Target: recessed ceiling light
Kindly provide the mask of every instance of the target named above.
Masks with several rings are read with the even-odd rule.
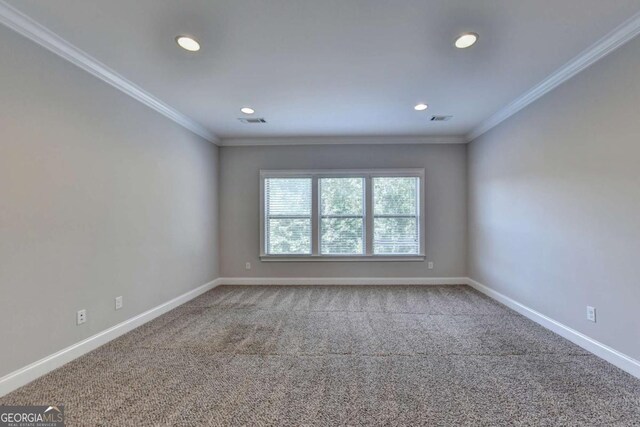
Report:
[[[240,109],[241,112],[245,114],[254,114],[255,112],[255,110],[249,107],[244,107]]]
[[[189,36],[182,35],[176,37],[176,41],[179,46],[188,51],[192,52],[196,52],[200,50],[200,45],[198,41],[197,41],[193,38]]]
[[[470,33],[466,33],[462,34],[457,38],[455,42],[455,46],[460,49],[462,49],[470,47],[476,43],[479,37],[477,33],[468,32]]]
[[[417,111],[423,111],[427,109],[429,105],[422,103],[419,104],[418,104],[413,108]]]

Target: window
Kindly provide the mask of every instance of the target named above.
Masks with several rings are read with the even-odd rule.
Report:
[[[424,216],[424,200],[422,196],[424,176],[424,169],[395,169],[391,170],[320,170],[298,171],[261,171],[261,230],[260,249],[261,259],[268,261],[315,261],[338,260],[348,261],[391,260],[424,260],[424,228],[422,223]]]
[[[419,179],[415,177],[373,177],[373,226],[374,230],[373,235],[374,254],[419,254],[419,233],[420,219],[419,194]]]
[[[348,178],[319,178],[320,192],[320,254],[325,255],[329,254],[340,255],[364,255],[364,239],[364,177],[350,177]]]
[[[265,182],[264,192],[266,199],[265,221],[266,229],[266,246],[268,254],[283,255],[311,254],[312,204],[312,178],[267,178]]]

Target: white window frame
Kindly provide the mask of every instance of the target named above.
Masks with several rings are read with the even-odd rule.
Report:
[[[324,261],[424,261],[426,237],[425,222],[425,170],[421,168],[401,169],[363,169],[341,170],[322,169],[308,170],[260,170],[260,240],[260,260],[265,261],[293,262]],[[278,255],[270,255],[265,252],[266,233],[265,222],[265,182],[266,178],[312,178],[312,254]],[[393,254],[373,254],[373,196],[372,177],[419,177],[419,195],[420,215],[418,223],[420,246],[418,254],[397,255]],[[339,178],[341,177],[363,177],[365,182],[365,207],[364,212],[365,234],[365,255],[321,255],[320,250],[320,235],[319,178]]]

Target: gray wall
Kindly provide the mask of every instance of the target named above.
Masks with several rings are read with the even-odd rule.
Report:
[[[469,243],[468,270],[472,278],[595,339],[640,360],[640,171],[640,122],[638,115],[640,100],[640,39],[636,39],[561,86],[487,134],[469,145]],[[596,306],[597,324],[586,321],[586,305]]]
[[[198,137],[99,80],[4,27],[0,27],[0,245],[0,376],[50,354],[217,278],[217,200],[218,148]],[[88,309],[88,322],[80,326],[75,326],[75,312],[82,308]],[[115,312],[114,297],[124,295],[124,309]]]
[[[221,246],[221,276],[226,277],[453,277],[466,276],[466,145],[316,145],[301,146],[221,147],[221,185],[220,196],[223,201],[220,212]],[[259,169],[300,169],[399,168],[403,167],[426,168],[426,256],[436,264],[434,270],[428,270],[426,262],[259,262]],[[252,271],[245,270],[246,261],[252,262]]]

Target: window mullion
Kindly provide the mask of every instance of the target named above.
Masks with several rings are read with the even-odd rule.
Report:
[[[418,236],[419,244],[418,253],[424,254],[426,249],[425,246],[425,237],[426,233],[424,221],[425,211],[425,206],[424,189],[423,187],[425,184],[424,176],[418,178],[417,185],[417,195],[418,203],[417,210],[418,208],[417,216]]]
[[[365,240],[365,255],[373,255],[373,208],[373,199],[372,180],[370,175],[365,176],[365,207],[364,218],[365,222],[364,226]]]
[[[320,255],[320,224],[319,217],[320,213],[319,194],[319,181],[318,176],[312,176],[312,214],[311,218],[312,230],[312,255]]]

